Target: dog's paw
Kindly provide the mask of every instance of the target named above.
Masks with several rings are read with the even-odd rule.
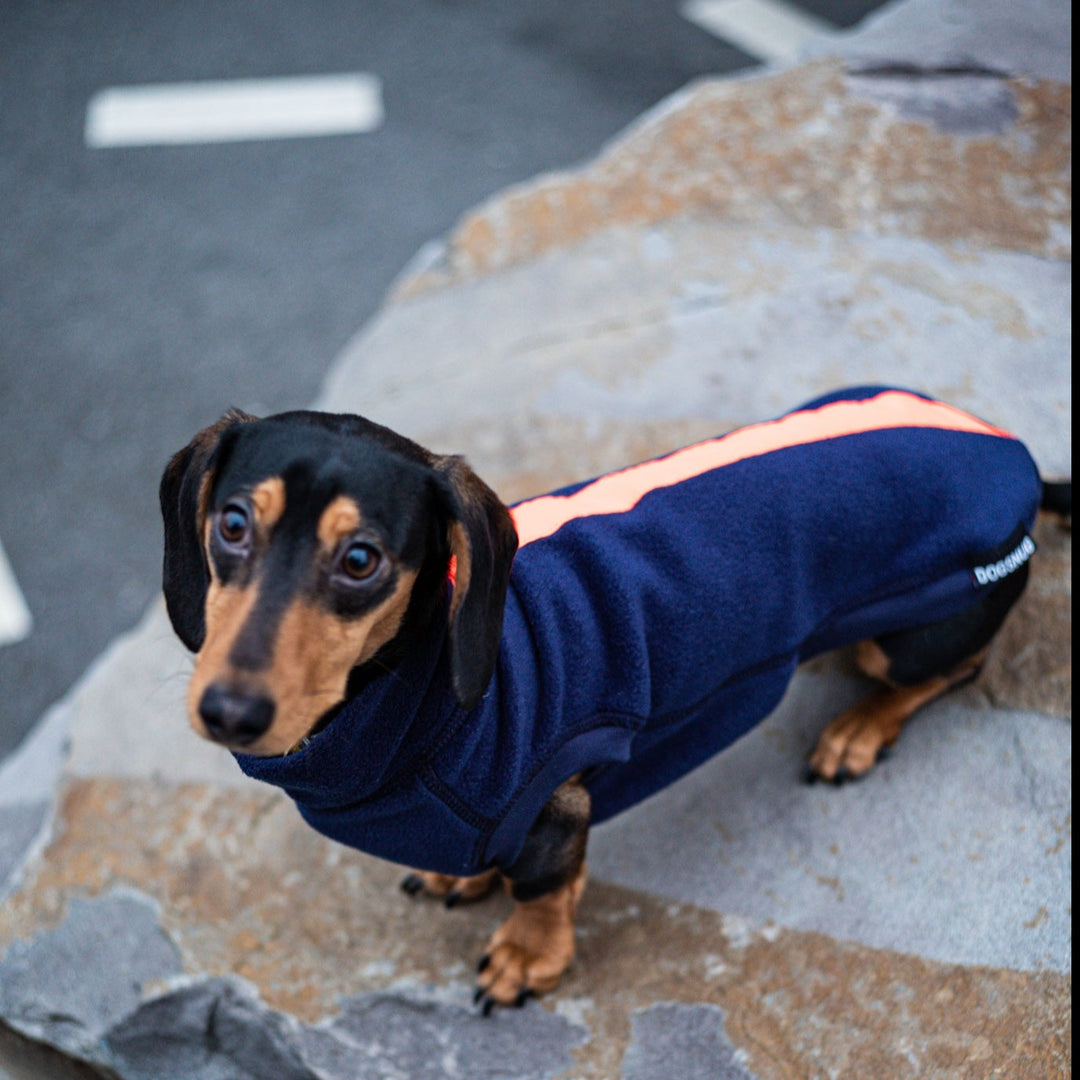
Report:
[[[877,762],[887,757],[899,733],[897,729],[883,725],[875,718],[852,710],[839,717],[825,729],[807,762],[803,776],[804,782],[811,783],[821,780],[839,785],[858,779],[866,775]]]
[[[484,1015],[488,1015],[496,1005],[521,1007],[529,997],[548,993],[556,988],[574,956],[574,913],[584,887],[585,876],[583,871],[573,882],[543,897],[530,901],[517,903],[509,919],[494,933],[479,964],[475,1002],[480,1005]]]
[[[550,992],[557,986],[574,956],[573,923],[568,921],[556,927],[544,928],[524,917],[520,906],[493,936],[480,963],[475,1000],[487,1016],[496,1005],[520,1007],[530,997]]]
[[[481,899],[489,893],[496,883],[498,876],[497,871],[490,871],[484,874],[472,877],[458,877],[423,871],[409,873],[401,883],[402,890],[412,897],[423,893],[443,900],[446,907],[451,908],[459,903]]]

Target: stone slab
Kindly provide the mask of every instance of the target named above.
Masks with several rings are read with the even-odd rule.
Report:
[[[595,830],[590,839],[590,869],[603,879],[744,918],[749,925],[785,925],[943,961],[1026,970],[1071,971],[1071,724],[1053,717],[987,710],[978,690],[929,707],[905,733],[895,753],[863,782],[839,787],[800,784],[801,767],[824,721],[868,689],[853,677],[847,691],[835,673],[803,672],[769,721],[686,779]]]
[[[1024,438],[1047,474],[1068,475],[1071,463],[1071,265],[1029,254],[934,242],[919,236],[883,236],[782,223],[752,226],[689,215],[643,228],[614,227],[519,266],[462,280],[451,290],[428,290],[387,306],[346,350],[317,401],[323,409],[361,412],[441,451],[463,452],[506,499],[536,494],[548,484],[578,480],[783,411],[838,386],[867,383],[914,386],[999,423]]]
[[[1063,0],[1041,0],[1021,6],[1006,0],[904,0],[885,5],[849,32],[809,43],[805,55],[842,56],[854,70],[889,69],[915,76],[937,72],[959,74],[970,72],[1071,83],[1071,4]]]
[[[89,1061],[94,1061],[101,1041],[119,1021],[140,1006],[144,986],[180,972],[179,953],[160,928],[156,907],[141,894],[120,889],[97,901],[73,897],[62,925],[25,941],[15,941],[0,961],[0,1013],[7,1023],[28,1035]]]
[[[743,1063],[745,1057],[723,1035],[723,1011],[715,1006],[660,1003],[632,1016],[632,1038],[623,1063],[622,1080],[651,1080],[663,1076],[678,1077],[682,1080],[754,1080]]]
[[[968,244],[1067,259],[1071,252],[1071,87],[1059,82],[1009,78],[1001,74],[964,72],[915,77],[885,65],[857,72],[838,57],[746,80],[703,81],[686,89],[641,118],[584,169],[550,175],[506,191],[465,216],[444,244],[430,245],[403,277],[394,295],[407,296],[497,271],[588,239],[596,233],[618,226],[640,229],[690,213],[734,224],[785,223]]]
[[[28,970],[26,949],[44,970],[68,960],[119,895],[138,905],[122,933],[160,944],[161,962],[112,968],[124,1008],[102,1004],[98,996],[37,987],[31,975],[4,981],[7,1013],[78,1032],[82,1056],[141,1079],[173,1055],[195,1063],[199,1047],[207,1053],[190,1077],[287,1075],[325,1067],[364,1078],[373,1058],[392,1064],[409,1060],[401,1032],[414,1023],[425,1042],[497,1075],[507,1026],[538,1074],[596,1080],[618,1077],[635,1036],[633,1018],[662,1003],[723,1009],[723,1038],[733,1048],[731,1062],[762,1080],[817,1074],[984,1080],[989,1062],[1005,1076],[1028,1080],[1069,1075],[1072,980],[1058,973],[947,964],[775,925],[755,926],[736,916],[593,880],[579,911],[579,955],[557,994],[522,1011],[496,1014],[488,1031],[469,1007],[472,960],[509,908],[504,896],[453,910],[408,898],[396,887],[401,870],[315,836],[282,796],[216,787],[118,779],[75,779],[66,788],[53,847],[37,869],[33,889],[17,892],[0,911],[0,953],[14,970]],[[692,1007],[680,1015],[690,1039],[680,1050],[688,1063],[717,1045],[714,1011],[700,1030]],[[99,975],[110,975],[100,946],[86,969],[100,991]],[[649,1055],[656,1029],[638,1027],[638,1050]],[[137,843],[115,823],[138,819]],[[63,1005],[42,1016],[41,1000]],[[373,1010],[385,1023],[363,1027]],[[374,1027],[387,1035],[375,1045]]]

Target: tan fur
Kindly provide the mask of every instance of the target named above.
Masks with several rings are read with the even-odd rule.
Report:
[[[426,871],[416,871],[416,875],[422,882],[424,893],[439,898],[445,898],[454,893],[459,900],[465,902],[482,898],[488,894],[497,882],[499,875],[497,871],[491,870],[479,875],[468,877],[458,877]]]
[[[205,735],[197,707],[204,691],[213,682],[220,681],[267,696],[275,702],[275,719],[268,732],[245,751],[263,755],[284,754],[296,747],[324,713],[344,699],[348,676],[354,666],[369,659],[397,633],[408,605],[417,572],[402,572],[392,595],[375,610],[356,620],[344,620],[312,604],[298,601],[285,613],[279,628],[269,669],[256,675],[234,671],[228,659],[232,646],[256,603],[257,586],[244,589],[224,588],[213,580],[208,593],[206,611],[207,637],[196,659],[188,697],[189,716],[194,729]]]
[[[207,738],[207,733],[198,711],[198,705],[206,688],[229,669],[228,656],[234,642],[252,609],[256,598],[255,589],[242,590],[232,587],[223,587],[213,574],[213,564],[211,560],[212,579],[208,589],[205,610],[206,634],[202,647],[196,657],[194,669],[188,688],[187,699],[190,725],[200,734]]]
[[[257,526],[267,531],[273,528],[283,515],[285,507],[285,482],[279,477],[271,477],[255,487],[250,495],[255,512]]]
[[[317,535],[323,548],[330,551],[334,550],[343,538],[357,531],[363,520],[357,504],[349,497],[342,495],[330,502],[321,515],[317,527]]]
[[[866,674],[885,682],[889,682],[888,675],[891,662],[879,645],[874,640],[864,640],[856,646],[855,656],[856,664]]]
[[[479,979],[479,986],[495,1002],[505,1005],[514,1004],[524,989],[540,995],[556,987],[575,955],[574,916],[586,883],[586,869],[583,863],[577,876],[565,886],[534,900],[516,903],[511,915],[493,935],[487,949],[488,963]]]
[[[368,660],[397,633],[406,610],[416,572],[402,573],[393,595],[377,609],[360,619],[345,621],[316,607],[300,603],[294,604],[282,621],[266,686],[277,705],[277,716],[270,730],[252,749],[257,754],[285,753],[297,745],[324,712],[344,699],[348,676],[353,667]]]
[[[823,732],[808,762],[813,773],[826,780],[833,780],[842,769],[851,777],[859,776],[872,769],[882,748],[894,745],[905,723],[916,711],[977,671],[986,655],[984,650],[947,675],[939,676],[913,687],[886,685],[833,720]],[[872,666],[877,667],[885,654],[878,658],[868,649],[864,653]]]

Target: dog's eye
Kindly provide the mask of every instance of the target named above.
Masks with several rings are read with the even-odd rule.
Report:
[[[380,553],[373,545],[362,542],[355,542],[345,549],[341,559],[341,566],[346,576],[355,581],[362,581],[372,576],[378,567],[381,559]]]
[[[247,537],[249,528],[249,517],[245,508],[237,504],[228,504],[219,515],[218,530],[221,537],[226,543],[233,545],[241,544]]]

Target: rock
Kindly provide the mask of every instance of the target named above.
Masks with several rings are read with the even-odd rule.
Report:
[[[739,1053],[722,1034],[723,1011],[715,1006],[700,1005],[657,1004],[632,1016],[632,1039],[624,1059],[622,1080],[650,1080],[662,1076],[676,1076],[683,1080],[753,1080],[752,1074],[741,1064]]]

